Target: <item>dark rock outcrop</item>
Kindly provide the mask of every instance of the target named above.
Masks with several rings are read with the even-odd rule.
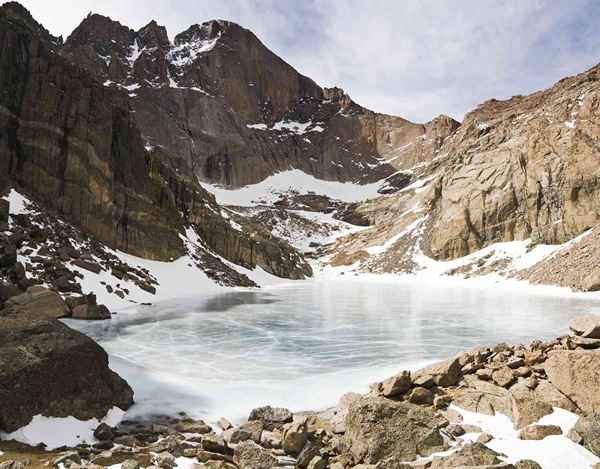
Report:
[[[72,416],[84,420],[103,417],[114,405],[124,410],[133,405],[133,392],[127,383],[109,368],[107,354],[91,339],[56,320],[45,318],[13,309],[0,310],[0,401],[0,431],[11,432],[29,423],[33,416],[40,414],[47,416],[61,417]]]

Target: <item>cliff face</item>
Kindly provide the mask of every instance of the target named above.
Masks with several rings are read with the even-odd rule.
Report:
[[[228,21],[212,21],[191,27],[174,37],[174,43],[170,44],[165,29],[154,22],[135,32],[106,17],[91,14],[69,37],[61,53],[92,72],[108,87],[126,90],[147,146],[159,146],[174,157],[184,159],[199,178],[228,185],[239,186],[258,182],[276,172],[295,167],[322,179],[365,182],[377,180],[390,175],[409,160],[419,161],[452,133],[458,124],[450,119],[443,126],[435,122],[424,125],[414,124],[403,119],[374,113],[357,105],[340,89],[323,89],[272,53],[252,32]]]
[[[526,96],[517,96],[505,101],[489,100],[470,112],[459,127],[442,117],[432,121],[430,133],[423,138],[414,133],[407,137],[413,143],[407,147],[392,145],[400,153],[395,164],[402,168],[411,167],[419,179],[412,187],[385,197],[364,202],[354,207],[355,215],[368,220],[373,227],[342,239],[332,251],[334,264],[350,264],[360,259],[362,270],[390,272],[420,270],[423,253],[436,260],[456,259],[500,242],[531,239],[531,248],[538,244],[562,244],[600,224],[600,65],[584,73],[561,80],[549,89]],[[538,282],[555,283],[580,289],[596,289],[600,269],[586,261],[595,237],[590,237],[583,248],[564,252],[518,276]],[[506,265],[487,265],[482,261],[485,273],[501,270]],[[574,259],[578,259],[582,270],[575,274]]]
[[[115,79],[128,79],[130,71],[118,60],[119,54],[129,54],[130,50],[119,45],[139,36],[158,47],[165,42],[164,31],[149,25],[140,35],[102,17],[89,16],[84,23],[90,28],[76,30],[70,40],[71,44],[82,44],[74,55],[64,51],[60,41],[52,37],[18,4],[10,3],[0,7],[0,172],[3,178],[2,185],[16,185],[47,208],[112,247],[150,259],[168,260],[181,256],[185,250],[179,234],[192,224],[207,231],[221,215],[213,197],[201,188],[185,161],[176,158],[159,148],[149,148],[140,131],[135,108],[130,105],[129,91],[119,86],[105,86],[99,64],[85,60],[101,51],[114,59],[105,74]],[[299,256],[295,257],[291,247],[277,240],[258,241],[241,232],[230,230],[221,234],[229,242],[208,244],[217,254],[252,268],[258,264],[278,275],[300,278],[311,271]],[[244,251],[230,247],[239,245],[248,246]],[[212,208],[211,216],[204,216],[207,207]]]
[[[587,72],[561,81],[548,90],[523,97],[515,97],[507,101],[488,101],[466,116],[461,127],[441,150],[450,157],[444,173],[440,174],[432,204],[434,219],[431,230],[431,251],[436,257],[449,258],[461,256],[494,242],[531,238],[535,242],[551,244],[563,243],[600,222],[600,178],[600,99],[600,67],[595,67]]]

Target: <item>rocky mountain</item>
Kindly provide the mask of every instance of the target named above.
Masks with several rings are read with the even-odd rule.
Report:
[[[289,223],[301,224],[306,237],[332,228],[311,220],[307,223],[289,210],[308,207],[295,194],[281,199],[270,211],[230,207],[224,210],[201,184],[220,184],[232,188],[260,182],[280,172],[295,169],[323,180],[379,185],[378,194],[351,204],[338,201],[320,202],[315,211],[333,212],[335,217],[360,227],[328,246],[320,246],[311,255],[334,267],[354,265],[359,271],[414,272],[423,268],[421,260],[453,261],[504,241],[530,240],[530,248],[543,244],[563,244],[598,224],[597,170],[598,68],[561,81],[548,90],[504,101],[488,100],[466,116],[462,123],[442,115],[423,125],[364,109],[339,88],[323,88],[272,53],[251,31],[223,19],[196,24],[170,39],[165,28],[153,21],[137,31],[105,16],[90,13],[65,41],[53,37],[19,4],[9,1],[0,10],[3,73],[0,77],[2,119],[0,140],[3,187],[16,187],[38,204],[36,214],[63,220],[100,243],[144,258],[166,261],[190,254],[199,268],[224,285],[254,284],[236,265],[294,279],[312,274],[289,233]],[[451,268],[452,273],[471,274],[511,269],[508,261],[486,252],[486,259]],[[597,282],[560,282],[589,290]],[[546,278],[543,268],[537,270],[536,278]],[[107,261],[100,268],[114,270]],[[152,278],[140,282],[153,285]]]
[[[600,210],[598,193],[600,125],[599,102],[600,68],[597,66],[584,73],[562,80],[549,89],[526,96],[516,96],[506,101],[490,100],[468,113],[462,123],[436,150],[434,158],[422,159],[420,182],[388,197],[366,201],[354,210],[373,225],[370,229],[340,240],[335,249],[334,261],[342,265],[360,261],[364,270],[387,271],[415,271],[422,268],[417,258],[423,255],[442,261],[460,258],[502,242],[530,240],[530,249],[542,244],[559,245],[587,232],[600,222]],[[540,264],[535,270],[535,280],[588,290],[597,288],[598,267],[592,262],[585,262],[586,281],[572,264],[553,258],[551,267]],[[507,266],[494,257],[494,265],[477,260],[484,269],[460,268],[460,273],[481,270],[484,274]],[[387,242],[385,251],[372,256],[368,251]],[[550,267],[556,274],[544,273]],[[520,278],[531,278],[525,272]]]
[[[409,158],[420,161],[423,153],[432,154],[459,123],[443,116],[425,125],[414,124],[403,119],[374,113],[356,104],[340,88],[324,89],[295,70],[265,47],[253,33],[234,23],[218,20],[195,25],[175,36],[171,44],[165,28],[152,21],[137,32],[101,15],[89,15],[68,39],[61,53],[93,73],[107,87],[126,91],[147,147],[151,152],[158,148],[172,156],[184,160],[198,178],[234,186],[255,183],[276,172],[294,167],[324,179],[361,182],[377,180],[390,175],[406,162],[395,163],[400,154],[410,154]],[[418,135],[424,140],[409,151],[398,150]]]
[[[290,246],[255,225],[243,231],[218,206],[212,196],[201,187],[184,160],[159,147],[150,151],[140,128],[138,116],[127,91],[118,86],[108,86],[102,71],[97,73],[85,58],[85,47],[77,52],[78,62],[71,53],[89,36],[97,47],[127,42],[132,33],[115,23],[101,21],[101,28],[94,29],[96,17],[89,17],[66,44],[54,38],[18,3],[10,2],[0,7],[0,65],[0,182],[5,193],[8,187],[17,188],[39,203],[42,212],[66,222],[105,245],[143,258],[167,261],[182,257],[188,250],[182,238],[189,228],[203,237],[198,256],[217,268],[224,280],[231,273],[230,262],[252,269],[257,265],[275,275],[292,278],[302,278],[311,274],[310,268]],[[33,236],[29,229],[20,229],[18,236],[13,232],[5,242],[20,249]],[[160,28],[153,32],[151,25],[139,34],[149,45],[154,39],[158,47],[161,43]],[[47,243],[54,250],[57,240],[43,231],[34,244]],[[109,76],[122,80],[128,71],[114,70],[118,63],[115,59]],[[223,283],[253,284],[243,276]],[[72,245],[68,238],[58,237],[58,244]],[[64,226],[59,220],[50,227],[51,232]],[[125,44],[124,55],[130,52]]]

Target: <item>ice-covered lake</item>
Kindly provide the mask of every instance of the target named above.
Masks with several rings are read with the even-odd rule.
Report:
[[[245,418],[253,407],[266,404],[286,406],[294,410],[318,409],[334,405],[342,394],[349,391],[365,391],[370,383],[384,378],[402,369],[415,368],[428,362],[444,358],[477,345],[490,345],[498,342],[525,343],[536,338],[551,338],[567,332],[568,319],[575,314],[600,309],[600,301],[586,298],[537,294],[528,289],[509,289],[491,286],[469,287],[450,282],[420,281],[371,282],[356,280],[320,280],[292,284],[256,291],[234,291],[217,296],[173,301],[118,314],[110,321],[88,323],[72,321],[67,322],[96,339],[111,355],[111,366],[129,381],[135,391],[137,404],[127,415],[185,412],[213,421],[221,416],[234,420]]]

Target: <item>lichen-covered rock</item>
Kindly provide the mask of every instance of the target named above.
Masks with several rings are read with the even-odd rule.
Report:
[[[443,441],[438,429],[448,422],[429,408],[405,402],[397,402],[382,397],[372,396],[366,396],[353,402],[350,406],[345,424],[346,428],[345,437],[349,448],[356,461],[362,461],[369,464],[374,464],[384,459],[392,457],[404,460],[412,460],[419,455],[426,456],[442,449]]]
[[[270,469],[278,465],[277,459],[267,450],[252,441],[246,441],[241,443],[235,447],[234,458],[235,463],[242,469]]]

